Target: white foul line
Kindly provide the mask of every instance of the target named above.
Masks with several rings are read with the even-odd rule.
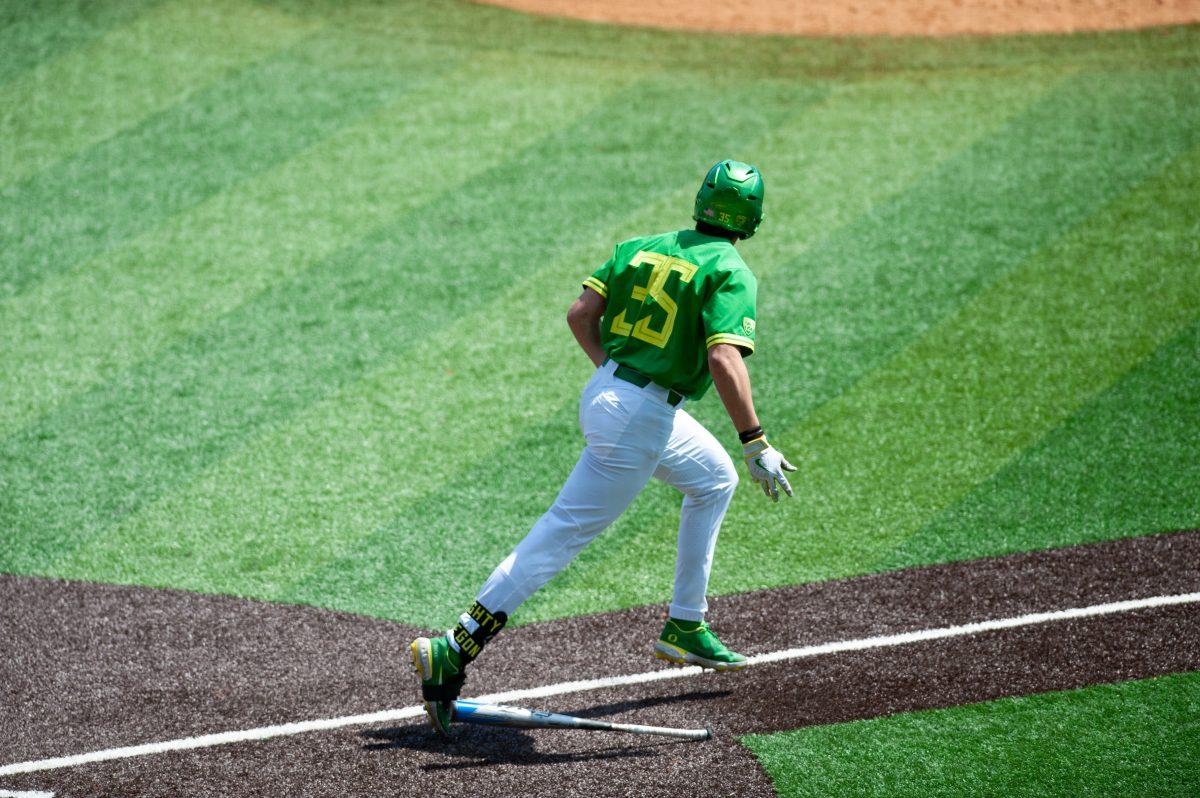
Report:
[[[54,798],[54,792],[38,791],[13,791],[0,789],[0,798]]]
[[[755,665],[843,652],[882,648],[1058,621],[1200,602],[1200,592],[1122,601],[904,633],[833,642],[760,654],[749,658],[749,664]],[[174,751],[194,749],[400,720],[416,717],[425,713],[421,705],[364,714],[299,722],[211,734],[0,766],[0,776],[21,774]],[[697,665],[618,676],[569,682],[474,697],[477,702],[500,703],[689,677],[704,673]]]

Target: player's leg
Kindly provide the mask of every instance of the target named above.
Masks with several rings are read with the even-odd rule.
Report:
[[[602,455],[590,444],[584,451],[551,508],[536,522],[528,534],[496,568],[480,590],[477,600],[482,605],[507,616],[561,570],[596,536],[620,516],[649,480],[654,468],[654,455],[641,451],[642,447],[630,441],[628,445],[616,448]]]
[[[675,416],[672,432],[654,475],[684,493],[680,520],[673,599],[669,609],[672,617],[694,621],[703,621],[707,606],[706,594],[716,543],[724,517],[738,482],[738,476],[733,461],[713,435],[687,412],[679,409]]]
[[[459,618],[459,623],[442,638],[418,638],[413,644],[414,663],[423,680],[423,692],[433,725],[444,732],[449,724],[448,706],[461,687],[463,670],[479,653],[488,640],[504,626],[510,613],[570,562],[577,553],[619,516],[650,479],[672,432],[674,409],[661,400],[628,383],[612,378],[611,369],[601,368],[588,384],[581,401],[580,422],[588,444],[550,509],[537,522],[515,549],[498,565],[479,592],[473,606]]]
[[[649,481],[673,430],[673,408],[631,384],[606,376],[603,369],[588,385],[581,400],[580,421],[587,445],[551,508],[542,516],[515,549],[495,569],[478,594],[478,602],[496,613],[511,614],[519,605],[566,566],[595,536],[617,519]]]
[[[671,435],[654,475],[684,493],[679,528],[674,590],[667,623],[655,647],[656,656],[681,664],[696,664],[722,670],[744,667],[745,658],[724,646],[703,621],[707,606],[706,594],[716,543],[722,523],[738,481],[736,469],[731,459],[712,434],[689,414],[680,409],[676,414]]]

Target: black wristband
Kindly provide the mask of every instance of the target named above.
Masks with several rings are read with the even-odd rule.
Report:
[[[760,437],[764,437],[764,433],[761,425],[738,433],[741,444],[745,444],[750,441]]]

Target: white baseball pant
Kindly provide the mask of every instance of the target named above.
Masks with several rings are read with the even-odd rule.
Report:
[[[617,364],[610,360],[597,369],[582,393],[579,422],[588,444],[550,509],[537,522],[515,549],[496,567],[476,598],[488,611],[510,614],[525,600],[560,571],[599,533],[616,520],[653,476],[679,489],[684,494],[678,536],[674,591],[669,610],[671,617],[701,621],[707,608],[706,593],[717,535],[738,480],[733,462],[711,433],[679,406],[668,405],[666,390],[652,383],[642,388],[613,376]]]

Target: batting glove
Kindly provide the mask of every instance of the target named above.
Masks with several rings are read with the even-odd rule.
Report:
[[[751,478],[760,483],[765,495],[778,502],[780,486],[789,497],[794,494],[784,472],[793,472],[797,469],[787,461],[779,451],[775,449],[767,442],[766,437],[762,436],[746,442],[743,447],[744,456]]]

